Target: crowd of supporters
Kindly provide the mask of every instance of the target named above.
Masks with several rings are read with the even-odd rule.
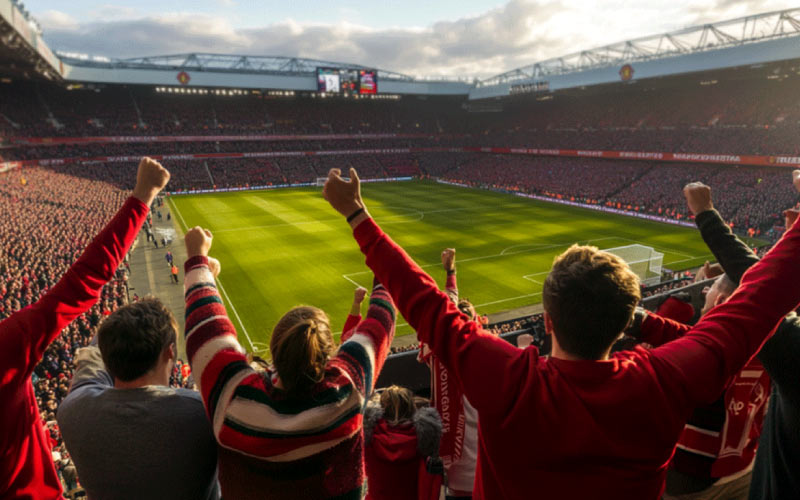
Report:
[[[445,249],[441,258],[447,278],[444,293],[369,218],[359,194],[355,170],[347,183],[332,172],[322,193],[346,217],[376,277],[365,318],[360,312],[367,290],[357,291],[341,343],[335,346],[325,312],[305,306],[292,309],[277,323],[271,339],[272,365],[253,364],[241,348],[213,283],[221,264],[208,256],[213,235],[197,227],[186,235],[187,364],[175,356],[175,318],[156,298],[127,304],[125,255],[169,175],[158,163],[145,159],[139,166],[133,194],[103,232],[101,228],[129,192],[132,171],[111,170],[102,165],[28,169],[0,175],[0,201],[6,215],[0,224],[1,340],[11,347],[20,333],[5,326],[14,323],[51,329],[28,373],[17,382],[34,390],[31,402],[40,410],[27,433],[42,425],[46,456],[35,458],[35,450],[19,451],[34,478],[11,477],[11,492],[75,490],[79,478],[95,495],[127,477],[136,491],[152,491],[140,483],[164,432],[147,427],[145,416],[134,425],[121,407],[172,408],[158,419],[179,416],[183,430],[157,463],[162,474],[180,453],[194,450],[180,468],[195,467],[187,476],[171,475],[168,487],[156,480],[161,491],[192,492],[198,498],[218,498],[216,463],[223,496],[255,499],[268,490],[274,498],[328,497],[346,494],[371,498],[437,498],[443,484],[452,498],[471,496],[473,480],[477,496],[523,498],[529,490],[513,478],[517,465],[499,445],[511,437],[498,427],[495,404],[511,382],[500,383],[494,396],[481,392],[481,375],[464,368],[473,351],[455,349],[451,342],[468,343],[496,378],[535,360],[547,334],[553,334],[552,364],[576,351],[585,364],[604,357],[580,350],[591,348],[567,336],[570,326],[564,314],[618,320],[608,316],[622,297],[630,314],[643,293],[662,294],[686,284],[693,276],[681,274],[662,286],[641,289],[623,262],[599,252],[618,289],[591,295],[604,305],[595,313],[588,303],[569,313],[570,287],[598,277],[594,270],[576,283],[561,262],[598,250],[577,246],[560,257],[545,284],[545,313],[490,325],[457,292],[454,249]],[[728,329],[713,349],[730,350],[719,369],[733,376],[757,349],[776,321],[799,301],[788,284],[800,271],[793,263],[797,237],[793,228],[771,253],[756,255],[739,242],[712,207],[709,189],[699,183],[686,189],[686,217],[692,216],[723,267],[704,266],[699,276],[707,279],[724,271],[706,295],[698,327],[678,326],[647,313],[618,323],[628,338],[644,345],[691,349],[693,340],[719,321]],[[418,333],[420,358],[432,372],[432,399],[427,403],[400,386],[373,393],[373,385],[389,352],[397,312],[402,312]],[[658,411],[673,420],[666,443],[641,443],[668,456],[686,421],[672,415],[713,401],[726,378],[712,371],[707,373],[709,388],[693,388],[688,403],[675,399]],[[683,473],[705,468],[683,450],[674,473],[628,478],[627,489],[651,496],[661,493],[666,476],[668,496],[688,484]],[[784,471],[794,466],[782,437],[766,440],[767,466],[782,489],[792,486]],[[704,488],[750,488],[750,474],[742,476],[730,461],[720,466],[732,483],[717,482],[713,466]],[[689,322],[684,298],[663,300],[658,314]],[[756,415],[782,433],[781,407],[769,414],[762,391]],[[611,357],[638,360],[626,369],[673,351],[655,349],[644,358],[641,351],[620,351]],[[726,186],[724,173],[715,173],[717,206],[726,207],[725,196],[740,196]],[[499,174],[492,187],[508,189],[515,173],[501,170],[499,159],[486,168]],[[604,181],[622,193],[638,165]],[[743,467],[755,459],[757,432],[739,457]],[[537,480],[536,487],[549,490],[588,491],[585,484],[550,486]],[[794,202],[777,183],[766,179],[756,185],[771,186],[775,199]],[[797,332],[790,318],[776,336],[783,342]],[[474,473],[478,454],[500,467]],[[93,288],[87,301],[70,295],[69,287]],[[726,312],[749,310],[738,318],[750,326],[727,323]],[[765,485],[764,469],[752,478],[761,493],[777,486]],[[762,357],[766,370],[772,370],[781,348]],[[614,458],[639,453],[624,447],[604,450]],[[99,472],[118,463],[121,459],[132,465],[130,471]],[[496,338],[505,333],[517,333],[517,348]],[[792,390],[781,386],[783,404],[794,405]],[[786,296],[765,302],[761,296],[774,288]],[[583,202],[598,202],[593,186],[585,188]],[[47,469],[52,461],[60,484],[49,482]],[[742,294],[732,295],[725,280],[743,286]],[[331,473],[307,475],[312,462]],[[599,414],[592,423],[613,434]],[[597,484],[618,480],[589,473]],[[728,183],[741,187],[744,178],[737,172]],[[44,332],[21,332],[37,343]],[[608,348],[622,334],[611,327]],[[148,388],[145,392],[115,392],[116,388]],[[455,167],[458,174],[470,174],[473,165]],[[535,362],[524,370],[553,370]],[[327,165],[306,165],[315,176]],[[4,391],[14,391],[14,368]],[[757,287],[759,280],[774,280],[774,287]],[[478,448],[478,428],[489,448]],[[773,383],[786,383],[782,373],[775,371]],[[104,437],[85,442],[87,430]],[[735,336],[746,339],[742,345],[726,343]],[[582,475],[580,467],[557,473]],[[48,321],[49,308],[56,310],[57,321]],[[222,428],[212,433],[208,416]],[[219,441],[219,458],[208,444]],[[532,386],[521,392],[538,399]],[[376,163],[358,164],[368,173]],[[690,370],[691,357],[678,361]],[[120,441],[108,451],[106,439]],[[563,300],[552,289],[563,286]],[[542,174],[543,187],[553,178]],[[669,185],[682,181],[667,175]],[[453,441],[453,429],[464,437]],[[455,377],[459,384],[440,383]]]

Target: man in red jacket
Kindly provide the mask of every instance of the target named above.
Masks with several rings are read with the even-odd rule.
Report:
[[[0,323],[0,409],[0,499],[22,499],[39,500],[62,499],[61,486],[54,466],[37,406],[30,377],[33,370],[48,346],[72,320],[89,309],[98,299],[104,285],[111,279],[138,233],[155,197],[168,182],[170,174],[156,161],[144,157],[139,165],[136,185],[130,197],[111,221],[86,249],[80,258],[51,290],[34,304],[13,314]]]
[[[492,335],[461,313],[425,272],[379,228],[366,212],[356,171],[351,169],[348,183],[333,168],[322,192],[334,209],[346,216],[368,264],[423,342],[428,344],[479,412],[480,439],[474,498],[505,499],[554,498],[577,499],[658,499],[662,492],[667,466],[692,408],[713,402],[733,376],[753,357],[780,320],[800,302],[800,259],[800,227],[796,223],[758,264],[744,274],[740,288],[723,304],[717,306],[681,338],[653,350],[639,349],[608,354],[632,316],[639,297],[638,281],[621,259],[595,248],[574,246],[557,259],[544,287],[546,331],[552,335],[552,356],[543,359],[534,345],[521,350]],[[800,170],[794,173],[800,183]]]

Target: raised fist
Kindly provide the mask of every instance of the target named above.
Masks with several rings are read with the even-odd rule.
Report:
[[[212,235],[210,231],[203,229],[196,225],[187,232],[184,238],[188,258],[200,255],[203,256],[207,256],[212,244]]]
[[[148,157],[143,157],[139,164],[138,168],[136,185],[132,195],[149,206],[155,198],[158,193],[165,187],[170,178],[170,173],[158,162]]]
[[[456,250],[453,248],[447,248],[442,251],[441,257],[443,268],[447,271],[455,271],[455,256]]]
[[[688,204],[689,209],[695,216],[705,211],[714,209],[711,196],[711,188],[708,186],[700,182],[693,182],[684,187],[683,192]]]
[[[534,341],[534,337],[530,334],[521,334],[516,338],[516,343],[518,348],[523,349],[531,345]]]
[[[359,209],[365,207],[361,198],[360,185],[360,180],[354,168],[349,168],[350,181],[343,180],[341,176],[341,170],[335,168],[330,170],[328,178],[323,187],[323,196],[330,204],[333,208],[346,217],[350,216]]]
[[[796,189],[796,190],[800,192],[800,170],[794,170],[792,174],[793,180],[793,184]]]
[[[361,304],[365,298],[367,293],[367,289],[363,287],[360,286],[354,290],[354,303],[356,303]]]

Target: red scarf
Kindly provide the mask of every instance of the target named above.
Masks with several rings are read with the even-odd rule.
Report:
[[[465,417],[463,405],[463,395],[456,381],[451,378],[447,370],[437,358],[432,354],[427,346],[421,344],[420,353],[420,361],[427,362],[431,372],[431,389],[433,406],[439,414],[443,425],[439,454],[443,461],[445,468],[449,467],[460,459],[462,450],[465,430]]]

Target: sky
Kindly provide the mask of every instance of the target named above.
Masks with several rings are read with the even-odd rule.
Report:
[[[542,60],[637,37],[651,35],[700,24],[793,7],[792,1],[774,0],[593,0],[379,0],[371,2],[360,0],[113,0],[109,3],[83,0],[23,0],[26,7],[41,24],[46,42],[54,50],[120,58],[196,52],[303,57],[360,64],[417,76],[470,76],[485,77]]]

